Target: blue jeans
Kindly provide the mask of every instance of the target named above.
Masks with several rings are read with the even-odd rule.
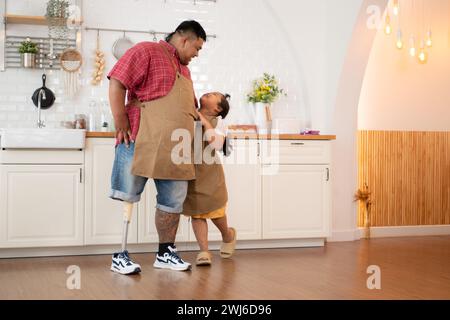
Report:
[[[124,143],[116,145],[114,162],[112,172],[110,198],[118,200],[125,201],[132,203],[139,201],[148,178],[139,176],[132,175],[131,170],[134,152],[135,143],[130,142],[128,149]],[[157,203],[156,208],[169,213],[181,213],[183,210],[183,204],[187,195],[188,181],[178,180],[168,180],[154,179],[157,192]]]

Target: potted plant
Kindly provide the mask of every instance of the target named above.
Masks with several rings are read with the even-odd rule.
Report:
[[[21,55],[22,66],[26,68],[34,68],[35,66],[36,54],[38,51],[37,44],[32,42],[29,37],[27,39],[20,44],[19,49],[18,49]]]
[[[47,3],[46,14],[45,16],[48,24],[49,30],[49,36],[52,38],[66,38],[68,33],[67,20],[69,16],[69,0],[49,0]]]
[[[272,119],[271,116],[271,110],[270,112],[271,105],[280,95],[284,94],[283,89],[279,88],[278,83],[274,75],[264,73],[262,77],[257,79],[253,81],[252,89],[247,95],[247,100],[249,103],[253,103],[254,107],[255,122],[258,128],[258,132],[263,133],[267,132]]]
[[[370,198],[371,194],[371,192],[370,192],[367,184],[364,184],[364,186],[362,189],[358,189],[354,196],[354,201],[358,201],[364,205],[364,238],[369,239],[370,239],[370,231],[371,221],[370,211],[372,202]]]

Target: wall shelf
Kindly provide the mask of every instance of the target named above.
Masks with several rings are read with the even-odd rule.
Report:
[[[22,15],[6,14],[4,17],[4,22],[7,24],[17,24],[38,25],[44,25],[44,26],[48,24],[45,16],[32,16]],[[82,20],[69,20],[71,25],[80,25],[82,24]]]
[[[54,57],[50,57],[50,38],[44,37],[13,36],[12,36],[6,36],[5,47],[5,68],[22,68],[21,63],[21,56],[18,49],[22,41],[24,41],[28,38],[33,42],[37,44],[38,52],[36,55],[36,69],[60,69],[60,63],[59,58],[62,52],[67,48],[72,47],[76,47],[77,43],[75,38],[63,39],[53,39],[53,51]]]
[[[82,0],[72,0],[79,10],[79,12],[69,18],[67,22],[68,31],[61,35],[54,35],[49,31],[53,35],[53,39],[41,36],[33,37],[34,33],[33,30],[21,31],[17,35],[8,34],[8,25],[32,25],[36,26],[49,27],[49,23],[45,16],[13,14],[7,13],[6,0],[0,0],[0,18],[3,17],[3,23],[0,23],[0,71],[4,71],[8,68],[21,68],[21,57],[18,51],[18,47],[22,41],[29,38],[34,42],[38,43],[38,53],[36,57],[36,64],[37,68],[46,68],[55,69],[59,68],[59,56],[64,49],[70,47],[74,47],[81,51],[82,35],[82,28],[83,20],[81,15],[82,9]],[[53,42],[54,55],[50,56],[50,42]],[[56,21],[52,21],[50,27],[54,27]]]
[[[6,24],[19,24],[38,25],[47,25],[46,17],[42,16],[31,16],[21,15],[7,14],[3,17],[5,18],[4,20]]]

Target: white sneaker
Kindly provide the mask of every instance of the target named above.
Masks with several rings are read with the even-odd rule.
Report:
[[[112,258],[112,262],[110,270],[125,275],[137,273],[141,272],[141,268],[139,264],[133,262],[130,258],[127,250],[124,250],[126,251],[114,253]]]
[[[169,246],[168,248],[170,252],[171,253],[165,252],[162,256],[158,254],[156,255],[156,259],[153,265],[155,268],[159,268],[168,269],[179,271],[183,271],[191,269],[191,264],[183,261],[177,254],[177,250],[175,246],[173,247]]]

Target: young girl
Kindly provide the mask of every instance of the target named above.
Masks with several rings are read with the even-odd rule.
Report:
[[[211,219],[222,235],[222,244],[220,250],[220,254],[222,258],[230,258],[234,253],[236,241],[236,229],[228,227],[225,211],[226,205],[228,198],[225,180],[222,166],[215,153],[216,151],[223,150],[225,142],[225,127],[222,120],[228,115],[229,108],[228,99],[229,95],[224,95],[218,92],[211,92],[203,95],[200,99],[200,108],[198,111],[198,115],[203,127],[203,132],[205,136],[205,140],[203,144],[203,157],[202,164],[195,164],[196,174],[196,179],[189,181],[187,196],[183,208],[183,214],[192,216],[192,226],[198,243],[200,248],[200,252],[197,256],[196,265],[210,265],[212,262],[210,253],[208,249],[208,227],[206,219]],[[205,149],[211,156],[213,161],[205,161]]]

